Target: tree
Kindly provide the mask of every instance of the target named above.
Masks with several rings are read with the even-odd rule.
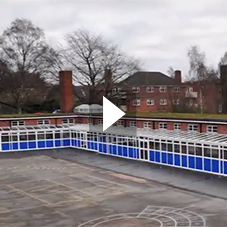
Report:
[[[223,56],[223,58],[222,56],[219,63],[219,67],[222,65],[226,65],[227,63],[227,52],[225,52]]]
[[[111,94],[110,90],[111,91],[114,85],[115,84],[139,69],[139,61],[131,57],[127,56],[119,50],[117,46],[108,43],[104,40],[102,36],[96,36],[85,30],[78,30],[66,36],[67,46],[63,51],[63,55],[66,65],[73,69],[74,75],[74,81],[75,83],[87,88],[89,91],[89,95],[88,99],[89,103],[99,102],[101,95],[99,94],[105,94],[108,98]]]
[[[50,78],[50,74],[51,75],[55,74],[57,68],[60,66],[59,61],[59,57],[58,53],[45,42],[45,36],[43,30],[38,27],[34,26],[32,22],[28,20],[24,19],[17,19],[11,23],[11,26],[4,31],[0,38],[0,59],[7,65],[8,71],[6,81],[8,81],[8,98],[13,102],[17,109],[19,114],[21,112],[21,108],[24,103],[27,102],[31,95],[37,93],[33,91],[40,85],[43,84],[42,78]]]
[[[175,72],[174,68],[170,66],[167,71],[167,74],[172,78],[176,77],[175,76]]]
[[[205,104],[204,102],[204,98],[207,93],[205,92],[209,92],[206,88],[209,83],[215,82],[218,78],[219,75],[218,70],[215,69],[206,65],[206,57],[204,52],[200,51],[199,47],[197,46],[192,46],[188,51],[187,55],[189,59],[190,70],[189,71],[189,78],[191,82],[195,82],[198,83],[199,87],[199,97],[200,113],[204,113]]]

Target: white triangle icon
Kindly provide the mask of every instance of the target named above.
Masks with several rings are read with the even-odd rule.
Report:
[[[106,98],[103,95],[103,131],[104,131],[117,121],[122,117],[126,114],[125,113],[111,102]]]

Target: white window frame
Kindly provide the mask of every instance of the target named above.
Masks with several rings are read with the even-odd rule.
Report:
[[[162,93],[166,93],[167,89],[167,87],[165,86],[160,86],[159,88],[159,92]]]
[[[148,98],[147,101],[147,106],[153,106],[155,104],[154,99]]]
[[[167,123],[159,123],[158,126],[160,130],[167,130],[167,126],[168,128]]]
[[[93,124],[93,119],[92,118],[88,118],[88,124],[91,125]]]
[[[173,90],[174,93],[180,93],[180,87],[174,87]]]
[[[103,119],[98,119],[98,125],[103,125]]]
[[[188,124],[187,129],[189,130],[187,131],[194,132],[198,132],[198,125],[196,124]]]
[[[74,119],[72,118],[65,118],[63,119],[62,120],[62,125],[67,125],[74,124]]]
[[[163,105],[167,105],[167,99],[160,99],[160,105],[165,106]]]
[[[11,122],[11,126],[24,126],[25,125],[25,121],[21,120],[17,120],[19,121],[13,121]]]
[[[133,128],[137,127],[137,121],[130,121],[130,127],[135,127]]]
[[[180,99],[174,99],[173,102],[174,105],[180,105]]]
[[[124,121],[122,120],[118,120],[117,122],[117,126],[123,127],[124,125]]]
[[[186,90],[188,92],[193,92],[193,87],[187,87]]]
[[[37,121],[37,125],[50,125],[50,120],[48,119],[41,119]]]
[[[151,129],[151,122],[144,122],[143,124],[143,128],[149,129],[147,128]]]
[[[175,131],[180,131],[181,129],[181,123],[174,123],[174,127],[173,127]]]
[[[140,87],[132,87],[133,94],[134,93],[139,93],[140,91]]]
[[[133,102],[133,106],[140,106],[141,104],[141,100],[139,99],[134,99]]]
[[[218,133],[218,126],[216,125],[207,125],[206,128],[206,132],[209,133]]]
[[[146,87],[146,92],[149,93],[153,93],[154,91],[154,87],[152,86],[150,87]]]

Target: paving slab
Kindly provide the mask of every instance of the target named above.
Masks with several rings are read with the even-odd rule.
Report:
[[[191,179],[192,184],[191,191],[182,189],[167,184],[179,182],[181,177],[186,178],[181,181],[185,183],[182,187],[189,185],[189,177],[194,175],[183,171],[173,173],[168,169],[145,163],[141,163],[123,160],[73,149],[64,149],[56,151],[52,150],[45,151],[27,152],[0,154],[0,167],[4,166],[0,173],[0,227],[100,227],[197,227],[205,226],[212,227],[226,226],[227,220],[227,200],[223,198],[216,198],[221,195],[209,196],[201,193],[191,192],[197,190],[198,182],[205,182],[204,189],[209,186],[209,182],[216,182],[217,186],[210,185],[210,191],[226,184],[220,184],[222,179],[215,178],[211,179],[207,176],[196,173]]]

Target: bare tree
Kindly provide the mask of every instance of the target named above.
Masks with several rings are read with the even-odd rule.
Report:
[[[114,85],[115,84],[139,69],[139,61],[127,56],[119,50],[117,46],[105,42],[102,36],[96,36],[85,30],[78,30],[66,36],[67,46],[64,51],[64,55],[65,64],[69,67],[73,69],[74,73],[74,82],[84,87],[85,85],[89,90],[89,102],[93,103],[97,101],[96,98],[99,96],[100,92],[108,96],[112,92],[110,92]],[[111,71],[111,76],[107,76],[106,71]]]
[[[18,112],[21,112],[21,107],[30,95],[34,93],[34,89],[38,86],[38,77],[43,78],[50,78],[50,76],[56,72],[56,68],[61,64],[57,64],[59,61],[59,57],[58,53],[45,42],[45,36],[43,30],[38,27],[34,26],[31,21],[24,19],[17,19],[12,22],[10,27],[6,29],[0,37],[0,60],[6,64],[8,69],[8,76],[5,80],[9,82],[8,91],[8,98],[15,103],[17,108]],[[39,82],[43,80],[40,79]]]
[[[219,66],[224,65],[226,65],[227,63],[227,52],[225,52],[223,56],[221,58],[219,64]]]
[[[170,66],[167,71],[167,74],[172,78],[176,77],[175,76],[175,72],[174,68]]]
[[[188,51],[187,55],[189,59],[190,70],[189,71],[189,78],[191,82],[197,82],[199,85],[199,95],[200,113],[204,113],[205,104],[204,102],[204,98],[206,94],[206,92],[210,92],[206,90],[208,83],[210,83],[216,81],[218,77],[218,70],[215,69],[206,65],[206,57],[204,52],[200,51],[199,47],[197,46],[192,46]]]

